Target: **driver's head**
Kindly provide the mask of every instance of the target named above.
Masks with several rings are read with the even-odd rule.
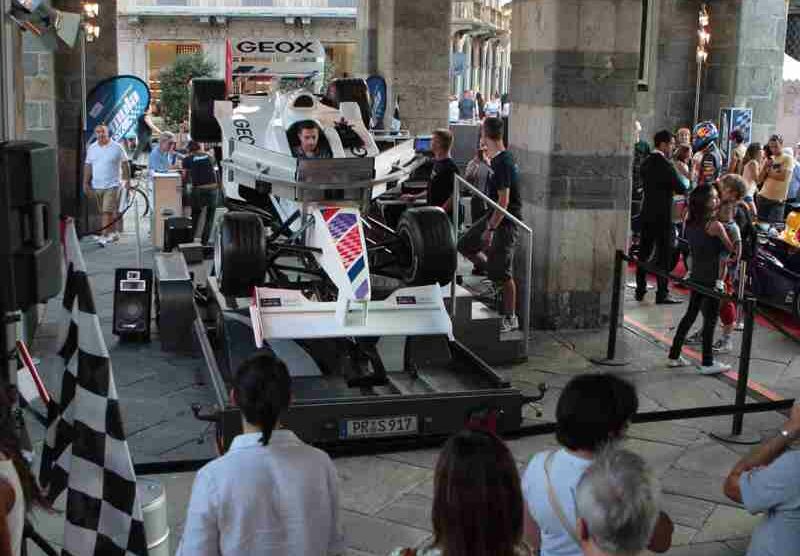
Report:
[[[305,121],[299,124],[298,135],[301,149],[305,152],[316,152],[319,141],[319,129],[315,123],[311,121]]]

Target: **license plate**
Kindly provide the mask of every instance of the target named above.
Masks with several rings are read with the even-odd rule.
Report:
[[[418,419],[416,415],[398,416],[374,418],[346,419],[340,422],[340,438],[346,439],[414,434],[418,432]]]

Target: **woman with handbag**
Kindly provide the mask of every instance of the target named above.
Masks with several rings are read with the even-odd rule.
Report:
[[[530,556],[531,552],[523,540],[523,523],[524,507],[517,468],[511,453],[501,439],[488,431],[466,430],[449,438],[438,459],[434,480],[434,496],[432,512],[433,538],[427,545],[418,549],[401,548],[394,551],[391,556]]]
[[[535,551],[543,556],[582,556],[576,525],[575,495],[577,486],[584,472],[591,464],[596,454],[608,445],[621,439],[638,407],[638,400],[634,385],[609,373],[577,376],[567,384],[558,401],[556,412],[557,429],[555,435],[562,448],[535,454],[521,480],[526,505],[525,538]],[[661,512],[648,548],[655,552],[664,552],[670,548],[673,525],[668,516]]]

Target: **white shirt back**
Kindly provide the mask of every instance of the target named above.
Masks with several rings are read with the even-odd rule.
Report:
[[[261,446],[261,433],[239,435],[234,440],[229,451],[223,456],[205,466],[198,472],[193,488],[182,539],[176,556],[315,556],[344,554],[345,548],[338,516],[338,481],[335,468],[327,454],[300,441],[290,430],[275,430],[267,446]]]
[[[542,452],[533,457],[523,476],[522,487],[526,506],[531,516],[537,523],[541,532],[541,556],[583,556],[579,546],[564,528],[550,505],[544,467],[545,460],[549,452]],[[576,524],[575,495],[577,484],[585,471],[590,466],[591,461],[573,455],[562,449],[556,452],[550,464],[550,476],[555,493],[565,517],[572,524]]]
[[[127,157],[121,145],[112,140],[103,147],[97,141],[89,146],[84,164],[92,166],[92,180],[91,184],[92,188],[97,190],[114,188],[121,186],[121,163],[127,161]]]

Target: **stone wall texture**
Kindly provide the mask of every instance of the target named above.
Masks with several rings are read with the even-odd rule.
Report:
[[[533,290],[531,312],[532,324],[538,328],[594,327],[607,323],[613,272],[614,252],[625,245],[628,222],[632,135],[638,74],[639,34],[630,30],[639,28],[641,4],[638,0],[518,0],[514,5],[512,37],[512,61],[511,94],[514,101],[514,116],[511,120],[510,143],[520,165],[525,221],[534,229]]]

